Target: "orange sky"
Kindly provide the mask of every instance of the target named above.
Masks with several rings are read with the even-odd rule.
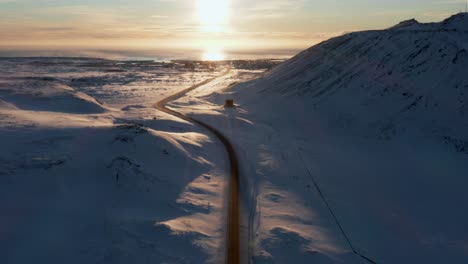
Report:
[[[349,31],[385,28],[393,25],[402,20],[414,17],[422,21],[439,21],[463,8],[463,1],[412,0],[402,1],[350,0],[346,1],[298,0],[146,0],[123,1],[119,0],[70,0],[66,1],[54,0],[0,0],[0,48],[20,48],[39,49],[43,48],[116,49],[143,49],[246,50],[285,49],[302,49],[329,38]]]

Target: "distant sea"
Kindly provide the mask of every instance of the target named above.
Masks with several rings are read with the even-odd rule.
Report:
[[[159,61],[182,60],[202,60],[204,51],[190,50],[115,50],[88,50],[66,49],[31,49],[5,48],[0,47],[0,57],[81,57],[98,58],[118,60],[150,60]],[[225,60],[230,60],[259,59],[287,59],[297,54],[300,50],[257,50],[253,51],[224,51]]]

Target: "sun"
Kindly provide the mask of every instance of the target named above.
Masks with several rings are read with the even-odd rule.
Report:
[[[210,32],[218,32],[223,31],[228,21],[229,11],[229,7],[228,0],[198,0],[198,18],[202,26],[202,30]]]
[[[221,61],[225,60],[225,55],[222,51],[218,50],[208,50],[203,53],[202,58],[203,61]]]
[[[221,33],[228,32],[229,14],[229,0],[198,0],[198,19],[200,24],[200,28],[203,38],[202,49],[204,52],[201,57],[202,60],[207,61],[220,61],[225,60],[225,55],[223,51],[223,46],[220,42],[222,35]]]

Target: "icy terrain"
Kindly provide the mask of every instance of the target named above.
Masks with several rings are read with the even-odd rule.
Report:
[[[271,64],[232,63],[233,69],[229,74],[195,90],[171,104],[171,108],[206,122],[222,131],[233,143],[241,163],[242,251],[245,262],[256,263],[468,263],[468,196],[466,192],[468,169],[468,125],[466,117],[468,104],[468,15],[460,14],[439,23],[422,24],[414,20],[408,20],[386,30],[349,33],[314,46],[270,71],[263,73]],[[214,138],[200,128],[157,111],[153,107],[156,101],[217,74],[227,66],[223,63],[201,64],[180,61],[168,63],[111,61],[91,59],[0,59],[0,211],[0,263],[205,263],[221,263],[224,257],[226,162],[224,151]],[[236,108],[224,108],[225,99],[235,99]]]
[[[466,191],[468,170],[468,14],[459,14],[439,23],[421,24],[414,20],[406,21],[386,30],[350,33],[321,43],[301,53],[255,80],[224,88],[239,78],[227,79],[196,91],[172,104],[179,109],[218,127],[231,138],[241,158],[243,180],[242,184],[246,213],[244,221],[245,234],[250,240],[247,250],[251,263],[468,263],[468,195]],[[225,99],[232,99],[238,104],[234,110],[219,107]]]
[[[225,151],[211,135],[191,124],[155,110],[153,106],[157,101],[203,80],[216,76],[226,66],[214,63],[173,62],[167,63],[117,61],[91,59],[43,58],[0,59],[0,224],[0,263],[221,263],[224,258],[224,242],[225,216],[224,212],[226,169]]]

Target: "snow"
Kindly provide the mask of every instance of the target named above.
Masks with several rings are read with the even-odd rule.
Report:
[[[407,20],[403,21],[396,25],[390,28],[391,29],[401,29],[405,28],[406,29],[410,28],[415,29],[421,26],[421,25],[418,21],[414,19],[409,19],[411,20]]]
[[[244,108],[242,103],[235,109],[223,108],[224,99],[235,97],[236,101],[242,99],[230,89],[225,89],[234,80],[244,81],[260,74],[256,72],[235,71],[217,82],[201,87],[170,105],[179,111],[183,111],[218,127],[229,137],[240,157],[241,171],[241,186],[242,202],[245,208],[243,215],[243,237],[252,241],[244,249],[246,260],[256,263],[285,263],[289,261],[296,263],[361,263],[359,258],[353,255],[340,234],[319,195],[314,188],[306,167],[301,161],[296,144],[291,144],[278,138],[278,130],[257,117],[257,113]],[[208,91],[215,92],[210,95]]]
[[[439,23],[420,23],[411,19],[389,29],[351,33],[320,43],[265,73],[270,63],[235,62],[230,73],[191,92],[170,105],[174,110],[186,113],[219,129],[232,141],[241,165],[242,242],[244,263],[384,263],[466,263],[468,259],[468,198],[466,191],[468,168],[468,124],[466,120],[468,96],[467,14],[459,14]],[[0,178],[0,259],[2,263],[89,263],[221,263],[224,259],[227,162],[224,151],[216,139],[197,126],[155,110],[154,102],[217,74],[226,66],[224,62],[209,64],[186,62],[165,63],[117,61],[75,58],[12,58],[0,60]],[[234,99],[236,108],[224,108],[225,99]]]
[[[385,30],[351,33],[320,43],[255,79],[226,88],[236,78],[242,80],[241,71],[208,88],[212,93],[197,90],[171,105],[218,128],[232,140],[241,158],[243,203],[247,211],[243,220],[245,236],[251,239],[247,250],[250,263],[369,263],[366,258],[378,263],[465,263],[468,259],[468,198],[466,191],[468,168],[468,125],[466,117],[468,86],[467,26],[468,16],[460,14],[439,23],[417,24],[413,21]],[[234,98],[236,109],[223,109],[224,100]]]
[[[388,29],[392,30],[401,30],[422,31],[426,30],[439,31],[468,31],[468,13],[460,13],[450,17],[446,19],[441,22],[435,23],[421,23],[414,19],[403,21],[392,27]]]
[[[82,114],[101,113],[108,110],[93,98],[81,92],[77,92],[70,87],[69,86],[57,83],[52,83],[46,80],[12,79],[0,79],[0,95],[7,101],[19,108],[25,110],[33,110],[38,111],[45,110],[53,112],[82,113]]]
[[[13,58],[0,60],[0,212],[0,263],[9,263],[218,263],[224,259],[224,200],[227,164],[224,158],[224,150],[211,135],[189,123],[156,111],[152,106],[159,100],[200,80],[214,76],[219,70],[215,68],[199,67],[190,71],[174,63],[118,62],[93,59],[37,58]]]

